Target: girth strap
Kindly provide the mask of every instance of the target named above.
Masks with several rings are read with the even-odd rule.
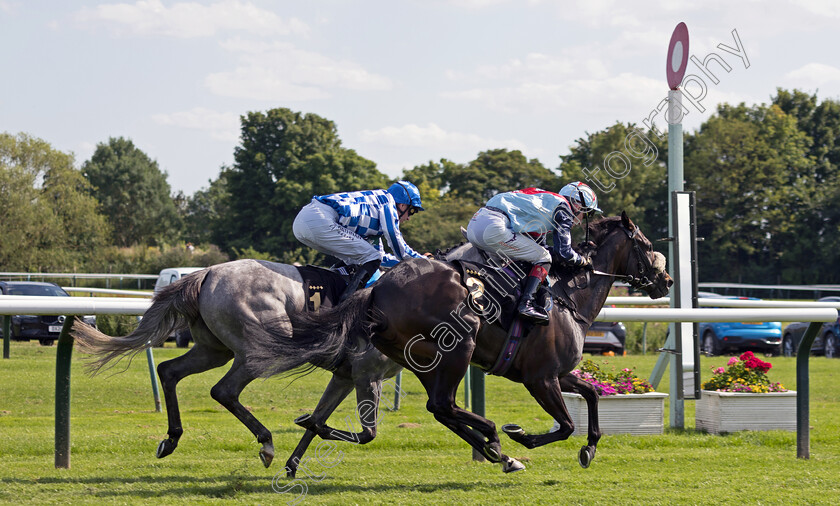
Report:
[[[501,352],[498,357],[495,363],[486,373],[496,375],[503,376],[509,369],[512,364],[521,343],[523,333],[525,326],[521,318],[515,318],[509,330]]]

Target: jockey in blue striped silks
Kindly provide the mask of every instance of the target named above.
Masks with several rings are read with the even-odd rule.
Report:
[[[399,228],[401,223],[407,222],[412,215],[423,209],[419,191],[415,185],[407,181],[398,181],[385,190],[367,190],[316,196],[299,212],[293,223],[293,231],[297,239],[320,252],[337,257],[346,264],[359,266],[340,300],[346,299],[361,283],[363,287],[380,265],[391,266],[408,257],[422,257],[405,242]],[[383,235],[393,254],[383,253],[381,242]]]

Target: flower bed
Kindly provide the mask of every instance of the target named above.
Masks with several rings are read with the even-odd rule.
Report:
[[[721,367],[713,368],[713,377],[702,385],[701,398],[696,402],[695,417],[695,426],[697,430],[703,430],[714,434],[744,430],[781,430],[796,431],[796,392],[787,390],[781,383],[771,382],[767,374],[772,365],[757,358],[749,351],[738,357],[732,357],[728,362],[726,368]]]
[[[634,374],[632,369],[625,368],[615,372],[607,371],[591,360],[586,360],[572,373],[595,387],[601,396],[598,404],[599,424],[603,434],[663,434],[664,402],[667,394],[655,392],[650,383]],[[562,393],[564,402],[575,426],[574,435],[585,435],[588,431],[588,412],[586,403],[581,395],[570,393]],[[559,429],[556,421],[552,431]]]
[[[726,368],[720,367],[712,368],[713,374],[712,378],[701,386],[705,390],[713,390],[721,392],[756,393],[784,392],[788,390],[779,382],[771,382],[767,374],[773,365],[757,358],[750,350],[738,357],[731,357]]]

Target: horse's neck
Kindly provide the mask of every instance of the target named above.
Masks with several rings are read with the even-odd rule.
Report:
[[[613,277],[596,275],[590,272],[586,274],[588,277],[588,287],[575,290],[570,293],[570,297],[579,314],[589,322],[593,322],[603,307],[609,294],[613,281]]]

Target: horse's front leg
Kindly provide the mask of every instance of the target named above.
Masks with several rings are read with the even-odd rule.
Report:
[[[602,435],[599,424],[598,407],[599,394],[593,385],[581,379],[574,375],[570,374],[560,379],[561,388],[565,391],[579,394],[583,397],[587,404],[588,418],[588,444],[581,448],[579,459],[582,467],[586,468],[594,457],[597,445]]]
[[[502,429],[512,439],[529,448],[539,447],[560,440],[566,440],[574,431],[574,424],[562,398],[560,381],[555,377],[538,379],[534,381],[525,383],[527,389],[549,415],[557,421],[560,426],[559,430],[537,435],[528,435],[520,426],[513,424],[506,424]],[[595,446],[583,446],[579,455],[579,462],[582,467],[587,468],[594,456]],[[597,395],[594,399],[597,404]],[[597,427],[597,415],[595,423]]]
[[[296,420],[298,424],[315,431],[323,440],[339,440],[359,444],[365,444],[373,440],[376,435],[377,418],[381,389],[381,380],[372,380],[368,378],[359,378],[355,384],[357,395],[357,404],[355,416],[349,416],[345,419],[348,430],[335,429],[323,423],[316,425],[305,425]],[[361,423],[361,432],[352,432],[354,417]]]
[[[313,413],[303,415],[295,419],[295,423],[305,428],[306,431],[295,449],[287,461],[285,466],[288,477],[294,477],[302,458],[311,442],[318,432],[322,428],[329,417],[354,388],[353,382],[348,378],[343,378],[334,374],[327,386]]]

